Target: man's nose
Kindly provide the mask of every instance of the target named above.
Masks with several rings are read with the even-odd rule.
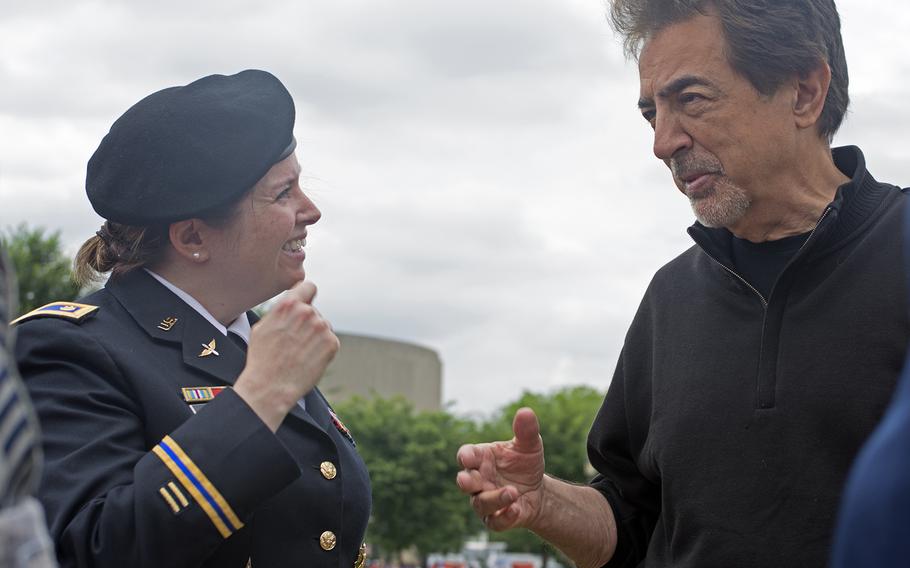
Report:
[[[659,113],[655,119],[653,151],[656,157],[664,161],[668,161],[679,151],[691,148],[692,144],[692,138],[686,131],[680,122],[679,117],[672,113]]]

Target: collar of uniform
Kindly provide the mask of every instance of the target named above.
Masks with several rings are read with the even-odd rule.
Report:
[[[185,302],[146,272],[142,270],[134,270],[122,275],[110,278],[105,285],[105,289],[116,299],[133,318],[139,326],[154,338],[169,341],[181,342],[189,319],[200,319],[210,326],[210,323],[205,320]]]
[[[222,324],[197,300],[192,296],[162,276],[145,267],[144,270],[202,316],[226,337],[230,333],[234,333],[242,337],[247,344],[249,343],[251,328],[249,320],[246,313],[242,313],[239,317],[234,320],[228,328]]]
[[[143,270],[135,270],[126,274],[110,279],[105,288],[124,308],[144,331],[157,340],[181,344],[182,357],[185,363],[225,383],[232,384],[244,367],[245,353],[226,337],[205,318],[160,282]],[[214,349],[205,355],[206,348],[214,341]]]

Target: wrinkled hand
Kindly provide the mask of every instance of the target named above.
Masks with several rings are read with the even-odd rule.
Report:
[[[252,329],[245,368],[236,382],[234,389],[274,431],[295,403],[318,384],[326,368],[338,351],[340,344],[330,325],[311,304],[316,293],[316,286],[307,280],[296,284]]]
[[[539,432],[539,424],[536,416],[530,408],[518,409],[513,421],[513,440],[462,446],[457,453],[457,458],[464,469],[457,474],[456,482],[463,493],[471,495],[471,503],[475,512],[489,529],[499,531],[517,527],[527,527],[532,526],[541,509],[543,491],[544,459],[543,445]]]

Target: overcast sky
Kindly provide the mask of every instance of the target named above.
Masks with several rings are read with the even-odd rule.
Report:
[[[61,230],[69,253],[101,225],[84,195],[85,164],[112,122],[128,107],[150,92],[212,74],[259,67],[276,73],[296,99],[298,152],[307,188],[324,213],[308,239],[308,275],[320,286],[319,309],[342,331],[414,342],[438,350],[444,366],[444,397],[460,413],[488,413],[528,389],[540,392],[578,383],[607,389],[626,329],[654,270],[692,244],[684,230],[693,221],[688,205],[650,150],[650,130],[636,111],[638,89],[636,65],[626,62],[607,24],[602,0],[385,0],[381,2],[325,0],[115,2],[109,1],[6,3],[0,18],[0,229],[23,223]],[[904,132],[910,123],[910,7],[896,0],[840,1],[851,80],[852,109],[835,143],[861,145],[872,173],[881,180],[910,186],[910,145]]]

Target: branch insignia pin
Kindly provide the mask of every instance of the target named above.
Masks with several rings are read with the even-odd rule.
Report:
[[[207,357],[211,355],[219,356],[220,355],[216,348],[216,341],[214,338],[207,344],[201,344],[203,348],[197,357]]]

